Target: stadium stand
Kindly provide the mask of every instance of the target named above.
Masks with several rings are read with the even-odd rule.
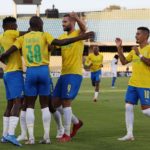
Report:
[[[114,55],[116,50],[114,48],[115,44],[114,41],[115,37],[121,37],[124,41],[123,45],[124,45],[127,53],[130,50],[131,46],[136,45],[135,40],[135,32],[138,26],[144,26],[149,27],[150,25],[150,9],[138,9],[128,10],[124,9],[126,10],[114,10],[108,11],[88,12],[84,12],[84,20],[86,20],[86,22],[88,30],[90,30],[95,31],[96,35],[95,41],[93,42],[85,42],[85,51],[84,55],[88,55],[88,49],[89,45],[95,44],[100,46],[100,49],[104,56],[104,64],[103,71],[107,71],[106,72],[110,71],[110,63]],[[63,33],[63,30],[61,25],[62,23],[62,19],[60,18],[50,18],[42,17],[44,22],[44,31],[49,32],[56,38],[61,34]],[[62,60],[60,54],[62,54],[58,51],[57,51],[53,53],[52,54],[50,65],[52,72],[60,72],[61,66],[61,62]],[[23,30],[27,30],[29,26],[28,24],[30,16],[27,17],[22,17],[18,18],[18,29],[22,31]],[[124,71],[126,70],[126,66],[122,66],[119,62],[118,69],[118,71]],[[2,28],[0,28],[0,33],[3,33]],[[0,19],[0,27],[2,23],[2,19]],[[1,63],[0,67],[3,67]],[[131,70],[130,67],[129,65],[129,69]],[[61,14],[58,16],[62,16]]]

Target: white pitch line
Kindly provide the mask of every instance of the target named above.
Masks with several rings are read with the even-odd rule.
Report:
[[[109,93],[113,92],[111,93],[120,92],[125,92],[127,90],[121,90],[117,89],[119,90],[116,89],[114,90],[100,90],[100,93]],[[95,91],[93,90],[80,90],[79,93],[93,93]]]

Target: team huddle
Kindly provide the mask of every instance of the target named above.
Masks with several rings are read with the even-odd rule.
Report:
[[[43,138],[39,143],[50,143],[50,139],[49,135],[50,131],[50,126],[51,114],[49,110],[51,110],[57,123],[57,127],[58,131],[57,136],[59,142],[63,142],[70,141],[73,136],[75,135],[77,130],[82,126],[82,122],[74,115],[72,113],[71,105],[71,101],[75,98],[78,92],[82,79],[82,57],[84,45],[83,44],[83,40],[87,39],[94,36],[94,32],[89,32],[85,33],[86,30],[84,25],[75,13],[71,13],[71,14],[65,15],[63,19],[63,26],[65,33],[61,35],[59,39],[54,39],[52,35],[46,32],[43,32],[43,22],[40,17],[34,16],[29,20],[30,28],[28,32],[19,32],[15,29],[17,29],[16,18],[8,17],[3,20],[3,26],[4,32],[0,40],[1,52],[2,54],[0,58],[1,60],[6,66],[3,77],[6,90],[6,96],[8,101],[5,113],[3,119],[3,136],[1,140],[3,142],[7,141],[19,146],[21,145],[18,141],[27,139],[27,135],[26,131],[28,129],[29,139],[25,144],[35,144],[34,129],[34,110],[35,102],[38,95],[39,97],[41,107],[43,124],[44,130],[44,134]],[[56,86],[53,92],[53,96],[50,95],[50,89],[52,81],[51,82],[49,67],[49,62],[50,52],[53,47],[51,46],[59,46],[62,51],[63,62],[62,67],[62,74],[58,81]],[[18,139],[15,136],[15,130],[18,123],[19,117],[19,113],[22,123],[22,127],[21,128],[22,132]],[[27,67],[25,80],[23,79],[22,70],[22,63],[21,56],[22,54],[26,67]],[[64,126],[62,125],[60,112],[63,113],[64,119]],[[77,22],[80,28],[79,30],[75,30],[75,22]],[[71,120],[73,124],[73,130],[70,135],[70,132]],[[22,109],[21,114],[20,111],[21,107]],[[54,102],[52,105],[52,101]]]
[[[83,40],[89,39],[94,37],[94,32],[86,32],[86,28],[85,25],[76,13],[72,13],[64,15],[62,23],[63,29],[65,32],[56,39],[50,34],[43,31],[43,22],[41,18],[36,16],[31,17],[29,22],[30,26],[29,30],[26,32],[17,31],[16,19],[12,17],[6,17],[3,21],[3,26],[4,32],[0,38],[0,61],[6,65],[3,78],[6,92],[7,106],[3,118],[3,134],[1,140],[4,143],[8,142],[21,147],[20,141],[26,140],[25,144],[35,144],[34,127],[34,122],[35,118],[34,111],[35,103],[38,96],[40,102],[44,132],[43,138],[38,142],[42,144],[47,144],[51,143],[50,134],[51,114],[53,114],[57,127],[57,136],[58,142],[69,142],[76,134],[79,129],[83,126],[83,122],[75,116],[72,110],[72,101],[77,96],[82,80],[83,57],[84,44]],[[138,27],[136,35],[136,40],[140,47],[134,47],[126,58],[123,53],[122,41],[120,38],[116,38],[116,44],[118,51],[117,60],[119,55],[119,57],[122,64],[124,65],[133,61],[133,72],[129,82],[128,89],[126,95],[126,119],[127,135],[118,139],[122,141],[134,140],[133,131],[133,107],[137,102],[139,98],[141,102],[142,111],[145,115],[150,116],[150,77],[149,79],[150,71],[150,46],[148,43],[149,33],[149,29],[145,27]],[[101,69],[103,66],[103,55],[99,53],[99,46],[93,46],[93,54],[89,54],[84,63],[85,69],[90,68],[92,84],[95,88],[95,91],[93,100],[96,102],[98,97]],[[61,74],[51,94],[52,81],[50,75],[49,64],[51,51],[57,48],[61,50],[62,60],[62,67]],[[16,139],[15,130],[19,121],[19,115],[20,117],[21,133]],[[25,78],[23,77],[22,64],[23,60],[27,69]],[[116,75],[115,73],[112,83],[113,87],[116,79]],[[77,22],[79,29],[75,30],[75,23]],[[142,70],[143,72],[143,79],[140,72]],[[74,124],[71,132],[71,124]],[[64,123],[62,123],[62,118],[63,116]],[[27,138],[27,131],[29,136]]]

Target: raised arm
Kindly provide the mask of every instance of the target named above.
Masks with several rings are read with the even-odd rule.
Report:
[[[116,38],[116,40],[115,41],[118,52],[119,57],[122,64],[123,65],[125,65],[129,63],[126,59],[123,53],[122,40],[120,38]]]
[[[86,31],[86,27],[85,23],[81,20],[75,12],[73,12],[69,14],[71,18],[73,18],[77,23],[80,29],[81,33],[85,33]]]
[[[58,39],[54,39],[51,44],[52,45],[56,45],[61,46],[70,44],[81,40],[86,40],[87,39],[95,37],[94,36],[94,32],[91,31],[91,32],[84,33],[78,36],[73,38],[69,38],[60,40]]]

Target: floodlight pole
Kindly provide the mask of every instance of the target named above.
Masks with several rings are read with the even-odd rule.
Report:
[[[13,0],[13,15],[16,19],[17,17],[17,5]]]
[[[17,4],[22,5],[27,4],[25,3],[23,1],[23,0],[21,2],[21,0],[17,2],[17,0],[13,0],[13,15],[16,19],[17,17]],[[28,3],[28,4],[35,5],[37,6],[36,11],[36,15],[39,16],[40,16],[40,4],[42,3],[37,2],[36,4],[36,0],[34,0],[33,3]],[[15,3],[15,1],[16,1],[16,2]]]
[[[38,16],[40,16],[40,5],[37,5],[36,14]]]

